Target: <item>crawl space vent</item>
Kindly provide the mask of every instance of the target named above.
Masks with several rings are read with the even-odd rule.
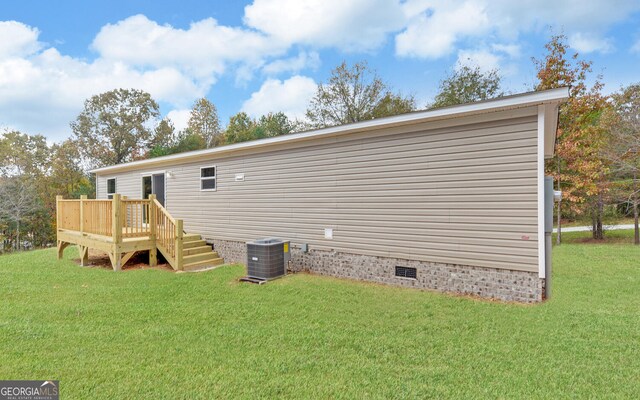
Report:
[[[408,267],[396,266],[395,269],[395,276],[399,277],[415,279],[417,278],[417,272],[416,268]]]

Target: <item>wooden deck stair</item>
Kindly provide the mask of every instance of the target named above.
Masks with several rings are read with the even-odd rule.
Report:
[[[184,271],[192,271],[220,265],[224,263],[224,260],[219,256],[217,252],[213,251],[211,246],[204,241],[200,235],[196,234],[185,234],[183,237],[183,255],[181,264]]]
[[[114,194],[111,200],[90,200],[83,196],[76,200],[65,200],[60,196],[56,197],[58,257],[62,258],[62,253],[67,246],[73,244],[79,245],[81,264],[85,265],[88,261],[88,249],[92,248],[107,252],[114,270],[118,271],[137,251],[149,251],[149,266],[157,266],[157,252],[161,253],[174,270],[193,271],[223,264],[224,261],[200,235],[185,233],[183,227],[183,220],[173,218],[169,213],[157,200],[153,194],[147,199],[124,199],[118,194]]]

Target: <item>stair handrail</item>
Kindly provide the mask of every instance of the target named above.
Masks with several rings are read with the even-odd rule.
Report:
[[[155,211],[150,214],[155,216],[155,220],[150,222],[155,225],[152,229],[155,234],[155,238],[158,248],[164,253],[170,257],[166,257],[175,269],[181,270],[183,265],[183,236],[184,232],[183,225],[183,220],[173,218],[166,209],[155,197],[151,197],[151,206]]]
[[[161,212],[165,213],[168,218],[169,218],[171,222],[175,223],[176,221],[166,209],[156,198],[152,198],[152,200],[154,204]]]

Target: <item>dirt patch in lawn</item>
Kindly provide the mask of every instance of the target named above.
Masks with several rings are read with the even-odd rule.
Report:
[[[169,271],[173,271],[172,267],[164,260],[160,254],[158,254],[158,265],[155,267],[150,267],[148,263],[149,256],[147,251],[140,251],[133,255],[122,268],[123,271],[126,271],[142,269],[157,269]],[[89,263],[84,267],[97,268],[103,268],[111,270],[112,268],[110,259],[107,253],[97,250],[89,249]],[[73,260],[80,266],[80,258]]]

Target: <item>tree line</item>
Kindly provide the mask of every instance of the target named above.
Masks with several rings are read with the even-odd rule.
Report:
[[[59,144],[48,144],[43,136],[11,131],[4,132],[0,138],[0,252],[50,245],[55,241],[55,196],[76,197],[83,194],[94,198],[96,182],[86,171],[93,168],[259,139],[411,112],[417,109],[415,96],[394,91],[365,61],[349,65],[345,62],[333,69],[327,82],[320,84],[307,109],[304,121],[290,119],[282,111],[253,118],[243,111],[233,115],[223,129],[215,105],[206,98],[198,99],[193,105],[186,129],[177,131],[170,119],[160,119],[159,105],[147,92],[133,89],[117,89],[88,98],[81,112],[70,124],[72,136]],[[545,165],[547,174],[553,175],[564,196],[557,210],[558,221],[588,219],[596,239],[602,239],[607,219],[622,216],[633,216],[636,225],[635,242],[640,243],[638,228],[638,207],[640,190],[640,84],[631,85],[608,97],[602,93],[601,76],[592,76],[592,63],[569,51],[564,35],[556,35],[545,45],[546,53],[542,59],[534,59],[537,83],[532,89],[539,90],[570,86],[571,98],[561,107],[555,157]],[[460,66],[440,81],[438,93],[426,108],[443,107],[503,96],[502,79],[498,70],[484,71],[477,67]]]
[[[569,53],[565,35],[556,35],[545,46],[547,53],[545,59],[533,60],[536,66],[538,83],[534,89],[541,90],[565,86],[570,87],[570,99],[561,106],[558,127],[555,158],[546,164],[546,173],[553,176],[558,188],[564,193],[556,213],[559,230],[556,243],[561,243],[561,218],[572,220],[588,220],[592,227],[593,239],[604,239],[605,223],[608,219],[614,221],[620,216],[632,216],[634,220],[634,244],[640,244],[640,232],[638,228],[638,211],[640,194],[640,84],[632,84],[609,96],[603,94],[602,75],[592,76],[592,62],[581,58],[578,53]]]

